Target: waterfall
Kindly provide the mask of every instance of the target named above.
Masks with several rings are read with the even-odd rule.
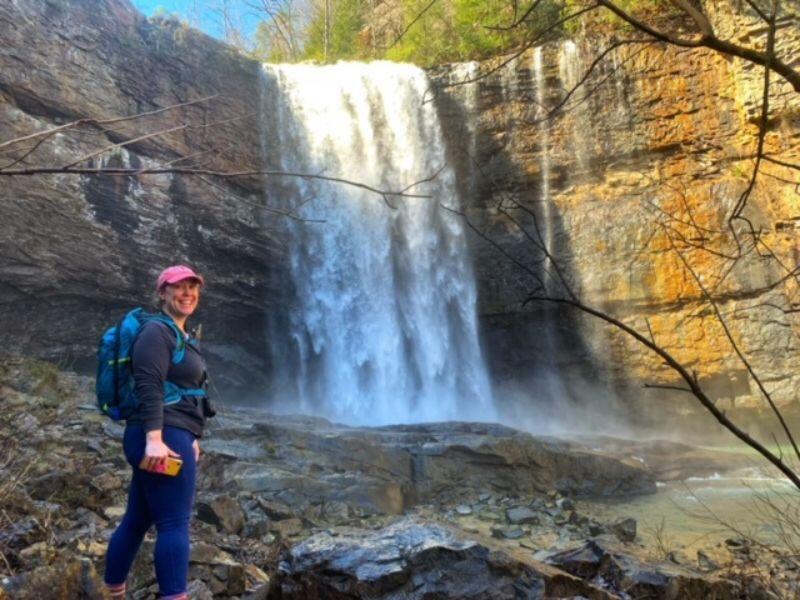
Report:
[[[424,72],[410,65],[379,63],[340,63],[334,66],[265,65],[262,107],[266,167],[343,178],[384,190],[401,190],[418,181],[407,192],[427,197],[387,197],[353,186],[321,180],[268,178],[267,192],[271,205],[295,216],[285,220],[293,299],[284,307],[269,307],[276,312],[271,340],[275,367],[275,400],[286,410],[307,412],[353,423],[374,424],[450,420],[493,420],[495,412],[478,336],[475,286],[461,217],[441,207],[460,210],[453,171],[448,164],[440,126]]]
[[[540,143],[540,169],[541,175],[539,187],[539,227],[545,249],[550,256],[555,256],[558,261],[559,254],[555,246],[554,233],[554,209],[551,194],[551,120],[549,116],[551,108],[549,104],[547,83],[543,61],[543,50],[540,45],[534,49],[533,62],[536,108],[536,119]],[[562,350],[556,325],[557,313],[554,307],[548,303],[544,303],[540,308],[542,316],[541,339],[543,349],[536,375],[539,395],[548,399],[553,405],[562,406],[565,399],[569,398],[569,392],[566,388],[556,360]],[[558,295],[559,291],[554,280],[553,265],[547,260],[543,260],[541,273],[544,292],[549,295]]]
[[[571,134],[574,154],[581,173],[586,172],[590,161],[589,137],[585,132],[593,130],[590,118],[586,95],[586,86],[579,84],[586,68],[583,63],[580,50],[575,42],[568,40],[559,44],[559,78],[561,83],[563,96],[572,94],[564,107],[567,111],[573,112],[579,125],[571,128]]]
[[[553,225],[551,212],[552,210],[550,194],[551,161],[550,156],[550,122],[548,118],[549,111],[545,91],[545,81],[541,46],[537,46],[534,50],[534,73],[536,102],[537,106],[536,115],[539,133],[541,137],[541,153],[540,164],[541,170],[540,193],[540,200],[542,207],[542,214],[544,221],[544,228],[541,232],[547,252],[552,255],[553,249]],[[543,274],[546,291],[551,287],[548,267]]]

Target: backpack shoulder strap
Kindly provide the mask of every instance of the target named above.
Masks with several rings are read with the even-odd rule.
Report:
[[[173,320],[166,315],[158,314],[150,314],[145,316],[145,322],[156,321],[161,323],[169,327],[175,336],[175,349],[172,356],[172,364],[177,364],[181,362],[185,355],[186,342],[185,337]]]

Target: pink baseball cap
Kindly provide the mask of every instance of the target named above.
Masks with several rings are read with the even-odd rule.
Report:
[[[188,266],[182,265],[174,265],[163,270],[159,276],[157,282],[157,290],[160,291],[167,285],[174,284],[187,279],[191,279],[195,280],[202,286],[204,286],[204,279]]]

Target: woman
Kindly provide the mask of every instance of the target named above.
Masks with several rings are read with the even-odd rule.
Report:
[[[181,396],[179,401],[164,405],[165,381],[187,389],[201,388],[205,382],[205,362],[195,342],[186,334],[186,321],[196,310],[204,280],[189,267],[179,265],[166,268],[158,278],[156,287],[161,312],[172,320],[185,340],[184,358],[175,365],[172,360],[177,341],[175,330],[161,320],[147,321],[140,330],[132,348],[132,365],[138,410],[127,422],[123,442],[126,458],[133,468],[133,473],[126,512],[119,526],[110,539],[106,562],[105,581],[112,599],[125,598],[127,576],[145,533],[155,523],[157,535],[154,556],[156,574],[162,599],[175,600],[187,598],[189,552],[189,524],[194,496],[197,463],[200,453],[198,440],[202,435],[206,417],[215,415],[206,397]],[[178,457],[184,462],[177,476],[163,475],[168,457]]]

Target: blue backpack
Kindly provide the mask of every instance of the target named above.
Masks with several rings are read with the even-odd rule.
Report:
[[[176,345],[172,358],[172,364],[178,364],[183,360],[187,343],[183,334],[167,315],[146,313],[141,307],[127,313],[118,323],[107,330],[102,337],[98,350],[98,366],[96,382],[96,394],[98,406],[102,412],[116,421],[129,418],[136,410],[138,403],[134,390],[134,381],[131,362],[131,351],[137,335],[145,323],[152,321],[160,321],[169,327],[176,335]],[[164,405],[175,404],[184,396],[206,396],[206,391],[201,388],[194,389],[182,388],[167,380],[164,385]]]

